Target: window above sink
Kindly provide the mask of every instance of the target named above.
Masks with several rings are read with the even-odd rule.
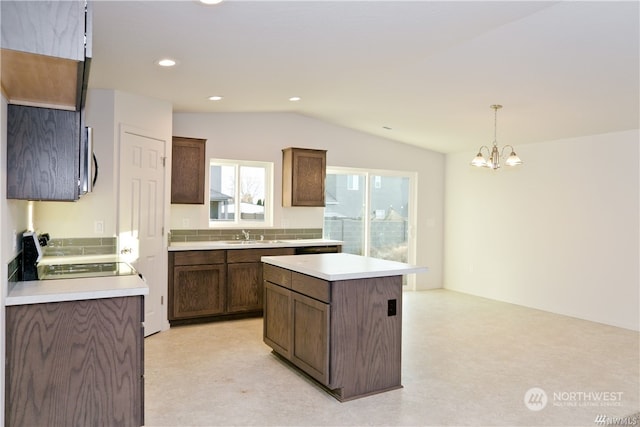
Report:
[[[209,196],[209,226],[214,228],[223,227],[272,227],[273,197],[273,162],[263,162],[217,159],[211,159],[210,163]]]

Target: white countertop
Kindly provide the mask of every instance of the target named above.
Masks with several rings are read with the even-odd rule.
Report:
[[[294,271],[329,281],[392,276],[426,272],[428,268],[392,261],[344,253],[330,253],[328,254],[294,255],[278,256],[267,256],[261,258],[262,262]]]
[[[130,275],[126,276],[118,276],[83,278],[47,280],[40,280],[10,283],[8,295],[5,301],[6,306],[43,303],[119,297],[142,295],[147,295],[149,291],[146,282],[137,275]]]
[[[280,240],[274,241],[270,240],[260,241],[256,240],[250,241],[244,241],[240,240],[234,241],[215,241],[183,242],[172,242],[167,250],[172,251],[206,250],[225,249],[269,248],[290,247],[326,246],[333,245],[342,245],[343,241],[324,239],[293,239],[289,240]]]

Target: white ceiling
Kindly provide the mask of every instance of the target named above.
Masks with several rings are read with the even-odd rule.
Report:
[[[93,56],[89,88],[112,88],[171,101],[176,112],[294,112],[353,129],[446,153],[474,149],[493,141],[494,119],[490,104],[505,105],[498,113],[498,143],[515,145],[639,128],[639,33],[639,1],[616,2],[476,1],[227,1],[215,6],[205,6],[194,0],[175,1],[95,1],[94,6]],[[173,69],[160,69],[154,62],[167,55],[180,61]],[[206,99],[212,94],[225,97],[217,103]],[[294,94],[303,98],[295,104],[287,100]]]

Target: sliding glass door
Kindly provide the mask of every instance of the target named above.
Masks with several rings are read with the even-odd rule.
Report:
[[[414,175],[407,172],[381,171],[370,171],[357,169],[335,168],[328,168],[326,182],[326,204],[324,218],[324,237],[344,241],[343,252],[403,262],[411,262],[409,248],[413,217],[411,213]]]
[[[408,263],[409,215],[409,188],[410,180],[408,176],[378,175],[370,175],[369,187],[370,203],[372,213],[369,217],[369,255],[376,258]]]
[[[367,176],[363,173],[352,172],[348,171],[339,172],[328,167],[325,184],[325,205],[323,233],[325,238],[344,241],[343,252],[359,255],[363,255],[367,253],[365,249],[365,209]]]

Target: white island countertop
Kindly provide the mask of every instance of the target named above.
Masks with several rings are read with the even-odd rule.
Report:
[[[329,281],[346,280],[377,277],[393,276],[424,272],[428,271],[426,267],[422,267],[399,262],[344,253],[330,253],[328,254],[293,255],[261,257],[262,262],[311,276]]]
[[[9,291],[5,302],[5,306],[56,302],[121,297],[128,296],[147,295],[149,290],[145,281],[137,275],[128,275],[126,276],[116,276],[46,280],[25,281],[9,283]]]

